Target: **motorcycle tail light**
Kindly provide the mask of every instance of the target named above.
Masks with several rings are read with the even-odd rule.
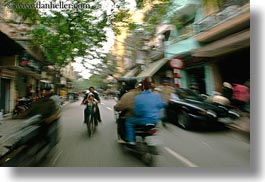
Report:
[[[157,133],[158,131],[158,129],[156,128],[149,130],[146,132],[151,135],[153,135]]]

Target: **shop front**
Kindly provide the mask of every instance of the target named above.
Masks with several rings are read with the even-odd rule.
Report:
[[[4,69],[1,69],[0,72],[0,108],[0,112],[5,113],[9,113],[12,109],[14,105],[14,103],[12,102],[14,94],[11,93],[14,93],[14,88],[15,72]]]
[[[232,84],[237,83],[243,84],[245,82],[250,79],[250,33],[249,29],[242,31],[223,38],[214,42],[208,44],[192,52],[192,56],[196,59],[200,59],[204,60],[205,70],[205,75],[206,93],[210,95],[214,91],[222,92],[222,88],[223,82],[228,82]]]

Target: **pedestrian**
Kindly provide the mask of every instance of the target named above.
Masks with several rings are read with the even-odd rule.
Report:
[[[223,82],[223,94],[221,94],[225,97],[231,102],[233,94],[233,89],[231,84],[227,82]]]
[[[240,110],[245,111],[245,108],[250,99],[250,91],[248,87],[242,84],[233,84],[233,95],[232,100],[233,98],[233,104],[240,109]]]

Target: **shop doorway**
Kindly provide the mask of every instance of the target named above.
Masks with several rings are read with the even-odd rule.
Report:
[[[204,66],[200,66],[198,67],[190,68],[186,70],[187,76],[187,81],[188,87],[193,86],[194,86],[194,85],[198,87],[198,89],[199,93],[204,94],[206,93],[206,89],[205,76],[205,68]]]
[[[10,81],[9,79],[5,79],[1,78],[0,81],[0,89],[1,87],[0,92],[0,111],[4,110],[4,113],[6,113],[10,112]]]
[[[250,79],[250,51],[249,49],[245,49],[228,55],[219,59],[218,64],[220,72],[223,82],[236,83],[243,84],[248,80]]]

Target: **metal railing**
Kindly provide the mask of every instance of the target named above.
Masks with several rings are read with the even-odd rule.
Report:
[[[196,33],[207,31],[216,26],[226,22],[243,14],[247,12],[249,12],[250,9],[249,4],[247,4],[243,6],[236,5],[232,5],[227,7],[221,11],[210,15],[201,20],[197,22],[194,22],[194,28]]]

